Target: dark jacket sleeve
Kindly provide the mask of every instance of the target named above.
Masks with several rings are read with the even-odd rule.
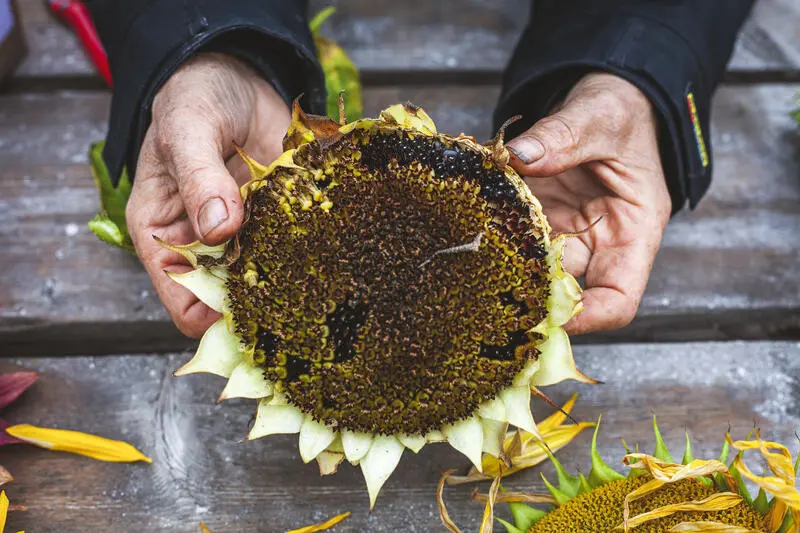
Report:
[[[723,75],[739,28],[747,16],[754,0],[539,0],[533,3],[530,19],[504,75],[504,86],[495,115],[495,123],[500,124],[508,117],[521,113],[524,117],[509,133],[515,135],[547,114],[581,76],[590,71],[606,71],[624,78],[638,86],[651,100],[659,117],[659,139],[661,156],[675,213],[688,199],[691,207],[695,206],[709,186],[711,177],[711,153],[709,123],[711,97]]]
[[[114,85],[106,147],[103,155],[113,179],[118,179],[124,164],[133,177],[140,146],[150,120],[150,108],[154,95],[170,75],[188,58],[198,51],[207,50],[229,53],[247,62],[269,81],[288,103],[303,92],[305,108],[320,114],[325,110],[324,78],[318,63],[311,34],[308,28],[307,2],[296,0],[126,0],[91,0],[87,3],[107,53]]]

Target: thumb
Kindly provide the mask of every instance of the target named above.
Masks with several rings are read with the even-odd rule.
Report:
[[[243,207],[238,185],[224,164],[220,137],[215,126],[195,116],[185,121],[171,121],[170,125],[160,128],[159,134],[166,134],[169,140],[159,143],[167,149],[162,153],[169,170],[176,183],[188,217],[198,238],[203,242],[210,245],[217,244],[233,237],[240,227],[243,219]]]
[[[595,118],[586,106],[573,101],[557,112],[540,120],[529,129],[508,143],[507,147],[512,155],[510,163],[520,173],[527,176],[551,176],[561,173],[582,163],[607,157],[609,150],[606,144],[607,136],[598,131]]]

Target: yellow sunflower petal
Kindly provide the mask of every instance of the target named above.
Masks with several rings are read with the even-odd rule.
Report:
[[[448,480],[456,470],[448,470],[443,473],[437,486],[436,495],[437,505],[442,523],[451,533],[463,533],[451,519],[447,510],[443,497],[444,487]]]
[[[212,533],[210,529],[202,523],[200,523],[200,525],[201,533]]]
[[[516,454],[511,454],[512,438],[507,436],[505,448],[509,456],[512,466],[508,467],[498,458],[485,454],[482,460],[483,466],[483,473],[492,476],[498,475],[501,467],[505,476],[512,474],[521,470],[535,466],[545,461],[548,457],[545,450],[538,440],[528,439],[526,432],[518,431],[524,444],[522,453]],[[584,429],[594,427],[595,423],[581,422],[581,423],[562,426],[548,433],[542,435],[545,442],[552,452],[556,452],[566,446]],[[532,443],[528,446],[528,442]]]
[[[553,430],[562,425],[570,413],[576,402],[578,395],[576,392],[570,398],[561,408],[561,409],[555,412],[537,424],[539,430],[543,435]]]
[[[672,527],[667,533],[763,533],[759,531],[739,526],[710,521],[699,521],[695,522],[682,522]]]
[[[314,533],[326,530],[339,523],[350,516],[350,512],[346,512],[331,518],[318,524],[307,526],[285,532],[287,533]]]
[[[4,531],[5,526],[6,522],[9,505],[9,500],[4,490],[0,494],[0,533]]]
[[[784,446],[763,442],[756,446],[751,446],[752,442],[736,441],[731,444],[739,450],[760,449],[773,473],[782,473],[775,476],[759,476],[753,473],[744,462],[743,455],[739,454],[734,460],[733,465],[741,475],[773,495],[777,501],[768,514],[768,518],[772,525],[781,523],[788,509],[798,512],[800,508],[800,493],[795,486],[793,465],[787,473],[785,469],[785,464]],[[770,449],[779,449],[778,453],[769,452]],[[791,455],[788,462],[791,466]]]
[[[795,472],[791,454],[786,447],[778,443],[761,440],[759,431],[756,441],[731,441],[732,446],[741,451],[756,449],[760,451],[771,471],[776,475],[788,483],[794,484]],[[731,439],[728,435],[726,438]]]
[[[63,451],[89,457],[97,460],[111,462],[129,462],[144,461],[151,464],[152,460],[128,443],[105,438],[75,431],[37,427],[25,424],[8,427],[6,431],[9,435],[41,447],[57,451]]]
[[[648,512],[640,514],[628,520],[627,523],[620,524],[616,529],[623,529],[627,531],[649,521],[668,516],[678,512],[687,511],[720,511],[730,509],[743,501],[740,495],[728,492],[714,494],[701,500],[666,505]]]
[[[703,460],[695,459],[684,465],[662,461],[655,457],[646,454],[636,453],[626,455],[623,459],[623,463],[632,468],[645,470],[655,478],[665,483],[673,483],[688,478],[696,478],[710,475],[718,472],[724,474],[728,472],[728,467],[719,461],[715,460]],[[633,459],[638,459],[640,462],[633,462]]]
[[[481,522],[479,533],[492,533],[494,520],[493,509],[495,504],[495,500],[500,486],[500,482],[501,476],[496,476],[491,486]]]

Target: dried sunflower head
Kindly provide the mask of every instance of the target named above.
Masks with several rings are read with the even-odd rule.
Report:
[[[508,163],[501,133],[484,146],[470,137],[441,135],[424,110],[410,105],[394,105],[377,117],[340,125],[324,117],[307,116],[295,105],[282,156],[266,167],[244,156],[254,179],[241,189],[247,210],[246,220],[236,239],[218,247],[165,245],[184,255],[196,270],[171,277],[224,316],[205,335],[194,358],[176,373],[209,372],[230,378],[221,398],[243,397],[260,399],[251,439],[278,433],[299,433],[299,449],[303,461],[318,460],[322,474],[333,473],[343,458],[362,467],[372,504],[407,447],[416,453],[428,442],[447,441],[481,469],[481,452],[499,455],[508,423],[536,433],[530,406],[530,388],[571,378],[591,382],[575,368],[568,339],[561,326],[581,309],[579,284],[560,266],[564,238],[553,239],[538,202]]]
[[[597,451],[597,428],[591,447],[592,469],[589,478],[569,475],[557,459],[551,456],[558,475],[558,487],[544,479],[549,495],[529,495],[518,493],[506,498],[493,494],[492,501],[509,501],[515,524],[502,521],[508,533],[591,532],[606,533],[612,531],[665,532],[797,533],[800,522],[800,493],[795,486],[795,478],[800,467],[800,456],[793,466],[790,451],[781,444],[763,441],[758,433],[756,440],[733,441],[728,434],[719,460],[694,460],[688,435],[686,441],[686,450],[680,464],[674,462],[662,439],[654,418],[656,449],[653,455],[629,452],[622,460],[631,470],[626,478],[604,463]],[[745,463],[743,455],[746,450],[759,450],[772,475],[756,476]],[[549,510],[529,506],[521,501],[545,501],[548,496],[554,504]],[[752,498],[745,484],[744,479],[752,481],[760,489],[756,498]],[[738,450],[736,457],[726,465],[730,448]]]

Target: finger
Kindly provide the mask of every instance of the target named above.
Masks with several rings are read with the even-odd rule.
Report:
[[[657,243],[643,239],[635,239],[621,246],[597,248],[588,265],[585,276],[585,289],[582,296],[584,310],[574,317],[564,328],[571,334],[581,334],[593,331],[616,329],[629,324],[635,316],[645,290],[657,248]]]
[[[156,135],[156,145],[170,173],[176,181],[189,219],[198,238],[206,244],[217,244],[233,237],[240,227],[243,216],[243,210],[239,187],[225,166],[219,128],[208,119],[190,111],[176,111],[160,123]]]
[[[164,270],[180,272],[190,268],[184,257],[161,246],[151,237],[154,233],[165,241],[184,244],[195,240],[194,229],[188,220],[179,216],[182,211],[182,203],[170,177],[163,172],[159,173],[152,163],[154,159],[148,155],[151,146],[145,141],[137,170],[137,176],[126,209],[126,217],[129,231],[137,253],[150,278],[157,293],[174,322],[182,333],[191,337],[199,337],[220,316],[204,304],[188,290],[173,281],[165,274]]]
[[[598,117],[598,112],[588,108],[585,101],[573,100],[559,111],[540,120],[524,133],[509,142],[507,146],[511,154],[510,164],[522,174],[528,176],[552,176],[563,172],[584,162],[606,158],[613,152],[613,135],[606,134],[601,130],[606,127],[601,125],[602,117]]]
[[[191,270],[184,257],[159,245],[153,237],[155,235],[167,242],[185,243],[191,241],[194,231],[188,220],[182,220],[166,228],[151,229],[150,234],[138,239],[137,252],[149,276],[158,295],[178,329],[185,335],[198,339],[220,315],[197,298],[192,292],[170,279],[166,272],[182,273]]]

